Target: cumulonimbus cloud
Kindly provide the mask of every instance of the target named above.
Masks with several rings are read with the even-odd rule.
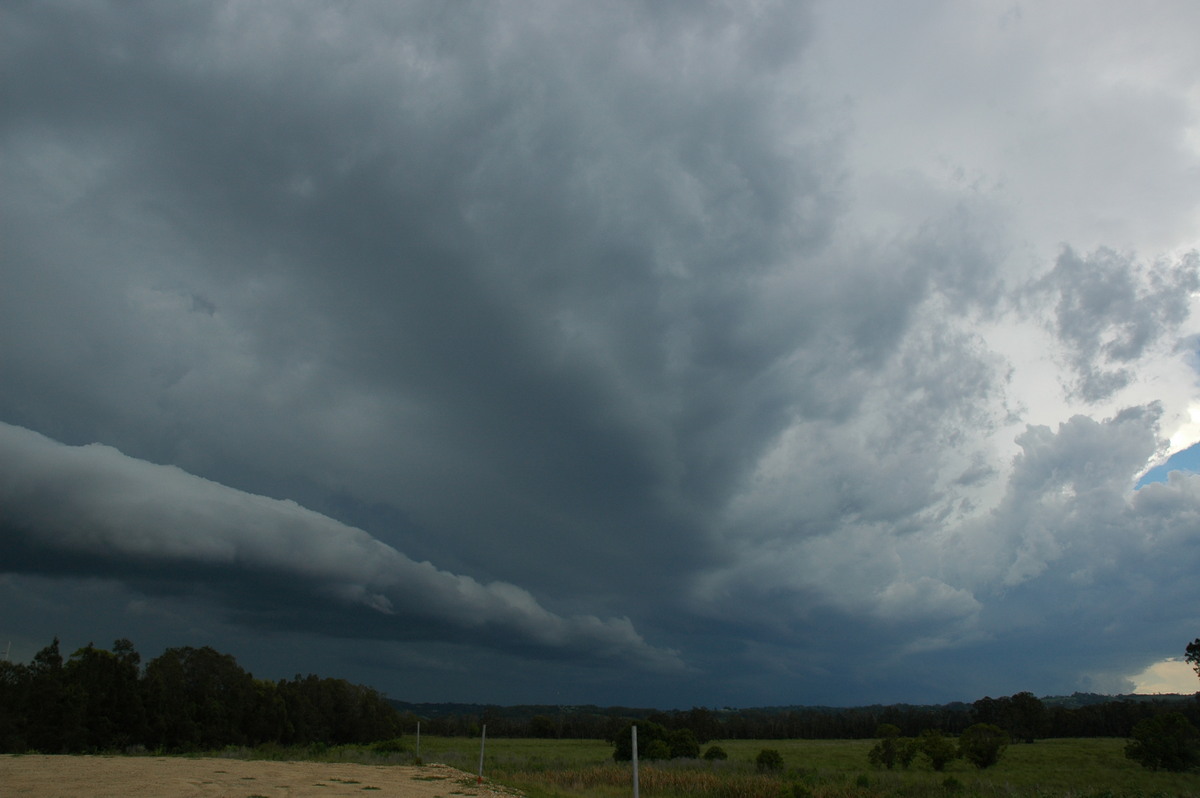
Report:
[[[72,563],[86,558],[93,573],[120,575],[155,570],[183,581],[204,579],[210,568],[237,575],[233,581],[286,580],[292,591],[328,602],[375,627],[372,636],[385,636],[390,624],[400,637],[416,626],[445,625],[447,636],[478,631],[484,638],[550,656],[619,658],[638,666],[660,669],[682,665],[675,652],[649,645],[627,619],[578,615],[565,617],[546,610],[527,590],[504,582],[485,583],[414,560],[363,531],[291,502],[240,491],[169,466],[151,464],[104,445],[68,446],[23,428],[0,423],[0,526],[5,530],[0,548],[9,552],[7,569],[65,573]]]

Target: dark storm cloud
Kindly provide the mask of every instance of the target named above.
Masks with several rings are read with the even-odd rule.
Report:
[[[1003,176],[940,183],[904,160],[918,142],[1003,139],[965,106],[946,128],[916,82],[862,118],[887,129],[855,129],[857,96],[839,97],[840,74],[821,74],[835,9],[798,4],[316,3],[15,5],[0,28],[0,162],[4,290],[0,292],[0,550],[8,595],[62,623],[52,584],[93,584],[108,613],[147,629],[200,628],[217,647],[272,629],[297,657],[328,635],[355,638],[352,654],[322,656],[384,686],[418,684],[424,699],[544,700],[541,690],[576,690],[571,700],[658,703],[956,699],[1009,671],[1053,685],[1135,666],[1163,650],[1142,630],[1135,654],[1105,657],[1075,628],[1151,611],[1147,590],[1122,611],[1111,596],[1160,572],[1155,551],[1186,562],[1183,522],[1195,487],[1185,479],[1132,495],[1133,481],[1181,422],[1191,380],[1170,376],[1178,340],[1194,331],[1195,256],[1155,260],[1093,247],[1025,257],[1025,227],[987,187]],[[999,650],[1054,637],[1063,645],[1043,669],[1018,667]],[[1014,103],[1045,63],[1035,58],[996,96]],[[1039,380],[1041,334],[1070,375]],[[859,174],[883,136],[889,172]],[[1077,608],[1086,597],[1096,605],[1035,620],[1038,603]],[[149,595],[170,610],[153,620],[141,612]],[[898,61],[880,86],[907,81]]]
[[[678,661],[673,653],[648,647],[626,619],[602,620],[593,616],[560,617],[543,609],[527,591],[499,581],[485,584],[414,561],[362,532],[290,503],[247,494],[186,474],[175,468],[146,464],[104,446],[67,447],[25,430],[6,425],[0,427],[0,501],[5,509],[4,561],[15,570],[52,575],[77,572],[124,578],[152,592],[157,584],[179,592],[190,583],[213,586],[275,608],[275,622],[287,624],[289,613],[310,612],[313,600],[338,609],[325,631],[352,635],[402,637],[452,636],[465,630],[500,647],[505,639],[515,647],[562,652],[581,657],[617,657],[655,667],[673,667]],[[307,598],[306,604],[292,605],[297,596]]]

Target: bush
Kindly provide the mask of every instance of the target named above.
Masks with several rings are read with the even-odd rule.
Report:
[[[961,755],[977,767],[983,769],[996,763],[1009,742],[1008,734],[996,725],[980,723],[971,726],[964,730],[959,741],[959,748]]]
[[[381,754],[402,753],[408,751],[408,746],[399,738],[392,738],[373,743],[371,747],[374,752]]]
[[[783,758],[779,751],[774,749],[764,749],[760,751],[755,760],[757,769],[761,772],[769,772],[782,771],[784,766]]]
[[[652,740],[645,746],[644,757],[647,760],[666,760],[672,758],[670,746],[665,740]]]
[[[703,755],[703,759],[707,761],[723,761],[728,759],[728,754],[723,748],[714,745],[708,748]]]
[[[670,750],[670,758],[687,758],[694,759],[699,757],[699,743],[694,733],[690,729],[682,728],[669,732],[666,741]]]
[[[892,724],[880,724],[876,731],[876,736],[880,738],[878,743],[868,752],[868,761],[875,767],[883,766],[890,770],[899,762],[901,746],[900,729]]]
[[[670,758],[669,748],[666,756],[654,757],[649,756],[648,751],[650,744],[656,741],[660,741],[667,745],[668,732],[666,728],[660,724],[646,721],[626,724],[616,735],[613,739],[614,746],[613,759],[618,762],[632,760],[632,751],[631,729],[636,724],[638,731],[638,753],[639,759],[648,759],[655,758],[666,759]]]
[[[1126,756],[1153,770],[1183,771],[1200,765],[1200,731],[1180,713],[1173,712],[1142,720],[1134,728],[1132,733],[1133,739],[1126,745],[1125,752]]]
[[[936,771],[942,771],[949,762],[958,757],[959,753],[957,747],[952,740],[944,736],[940,730],[930,729],[922,732],[920,739],[920,750],[927,758],[931,767]]]

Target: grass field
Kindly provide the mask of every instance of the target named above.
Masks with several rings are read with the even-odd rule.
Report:
[[[867,753],[875,741],[820,741],[798,740],[718,741],[730,759],[712,764],[700,761],[641,762],[639,777],[641,796],[710,796],[714,798],[912,798],[934,797],[1041,798],[1200,798],[1200,774],[1151,772],[1124,757],[1124,739],[1062,739],[1010,746],[996,766],[980,771],[960,759],[949,764],[943,772],[936,772],[917,761],[910,770],[875,770],[868,764]],[[631,765],[613,763],[610,744],[596,740],[488,739],[484,762],[485,778],[521,790],[532,798],[612,798],[631,795]],[[440,762],[474,773],[479,765],[479,739],[421,737],[421,759],[426,762]],[[757,774],[754,758],[763,747],[780,751],[786,764],[783,774]],[[404,737],[405,752],[387,755],[390,761],[410,763],[415,755],[415,736]],[[353,746],[323,752],[330,758],[350,762],[357,758]],[[371,761],[369,752],[357,749]]]

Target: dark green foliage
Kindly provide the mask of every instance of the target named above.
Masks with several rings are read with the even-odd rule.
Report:
[[[148,663],[145,674],[145,700],[149,724],[149,747],[161,747],[171,750],[198,750],[218,748],[227,745],[252,745],[266,740],[250,739],[248,724],[257,708],[257,693],[252,676],[238,665],[233,657],[206,646],[201,648],[186,647],[169,649]]]
[[[669,731],[667,738],[667,742],[670,752],[670,758],[687,758],[694,759],[699,757],[700,751],[700,746],[695,734],[688,727]]]
[[[230,656],[208,648],[170,648],[140,671],[141,658],[128,640],[116,640],[111,653],[89,643],[64,662],[57,638],[27,665],[0,663],[0,751],[15,753],[36,750],[46,753],[104,752],[140,746],[171,751],[201,750],[262,743],[321,744],[363,743],[400,737],[403,717],[376,691],[340,680],[311,677],[291,683],[256,680]]]
[[[377,741],[371,747],[374,752],[383,754],[402,753],[407,752],[409,749],[406,743],[402,740],[398,738]]]
[[[65,679],[79,690],[79,713],[76,726],[71,729],[72,735],[66,742],[69,750],[97,751],[114,748],[121,749],[144,741],[146,721],[139,678],[139,658],[126,639],[114,644],[114,652],[97,649],[91,644],[75,652],[65,666]]]
[[[1133,730],[1133,738],[1127,745],[1125,750],[1126,756],[1153,770],[1183,771],[1200,766],[1200,731],[1180,713],[1167,713],[1153,718],[1149,718],[1138,723]]]
[[[658,760],[664,760],[672,758],[669,744],[664,740],[652,740],[646,745],[644,755],[639,754],[639,759],[643,758],[649,761]]]
[[[974,702],[972,714],[976,722],[994,725],[1008,732],[1012,740],[1030,743],[1044,734],[1048,724],[1048,715],[1044,703],[1029,692],[1021,692],[1009,697],[995,699],[987,697]]]
[[[761,772],[773,772],[782,771],[784,766],[783,758],[779,751],[772,749],[762,749],[756,757],[755,762],[757,770]]]
[[[1196,671],[1198,676],[1200,676],[1200,637],[1186,645],[1185,654],[1185,661],[1192,665]]]
[[[724,761],[728,759],[728,754],[724,749],[718,746],[710,746],[704,753],[702,758],[707,761]]]
[[[668,731],[665,726],[649,721],[641,721],[635,724],[628,722],[611,740],[614,745],[613,760],[618,761],[632,761],[632,728],[636,724],[638,736],[638,760],[648,758],[648,746],[653,742],[662,742],[666,747],[667,755],[659,758],[670,758],[670,747],[668,741]]]
[[[879,725],[876,732],[879,740],[868,753],[868,760],[874,767],[884,767],[890,770],[899,762],[901,731],[896,725],[884,723]]]
[[[284,737],[284,742],[305,742],[318,741],[330,744],[361,743],[401,736],[401,718],[380,694],[369,688],[352,684],[341,679],[321,678],[311,674],[302,679],[298,676],[292,681],[282,680],[277,687],[292,728]]]
[[[936,771],[942,771],[949,762],[957,758],[959,754],[958,749],[953,740],[944,736],[940,730],[930,729],[921,733],[919,740],[919,750],[927,759],[931,767]]]
[[[959,747],[961,755],[978,768],[983,769],[995,764],[1009,743],[1008,734],[998,726],[981,723],[967,728],[959,738]]]
[[[879,740],[868,753],[868,760],[872,766],[893,769],[898,765],[905,769],[909,768],[921,749],[921,742],[915,738],[900,736],[900,729],[893,724],[880,724],[876,731]]]

